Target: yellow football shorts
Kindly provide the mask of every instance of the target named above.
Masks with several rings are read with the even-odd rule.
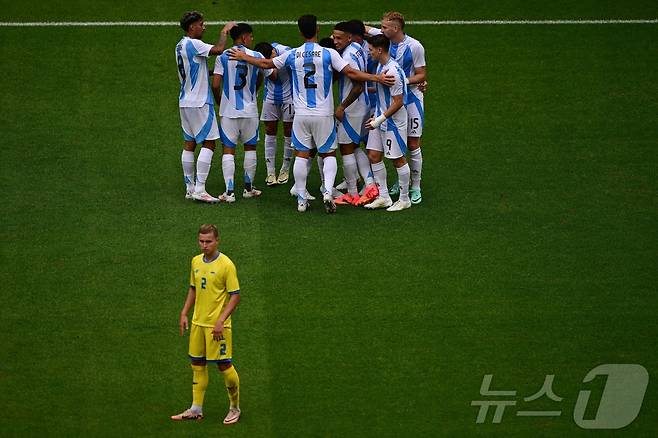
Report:
[[[213,328],[200,326],[191,323],[189,346],[189,357],[193,360],[204,360],[208,362],[221,363],[230,363],[232,360],[232,337],[231,328],[224,327],[224,332],[223,339],[219,341],[214,340],[212,334]]]

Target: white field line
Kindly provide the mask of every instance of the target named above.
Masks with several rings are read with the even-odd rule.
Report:
[[[432,26],[443,25],[596,25],[619,24],[658,24],[658,19],[604,19],[598,20],[578,19],[576,20],[452,20],[432,21],[428,20],[414,21],[407,21],[406,24],[413,25],[428,25]],[[118,21],[110,22],[102,21],[98,22],[0,22],[0,27],[98,27],[145,26],[178,26],[179,22],[171,21],[134,21],[124,22]],[[295,25],[296,21],[246,21],[253,25]],[[209,25],[218,25],[226,23],[222,21],[205,21]],[[335,21],[322,21],[317,24],[326,25],[335,24]],[[372,24],[378,24],[378,21],[368,21]]]

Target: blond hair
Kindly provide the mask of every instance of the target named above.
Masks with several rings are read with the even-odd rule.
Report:
[[[397,22],[401,29],[404,29],[405,22],[404,20],[404,16],[400,13],[398,12],[390,11],[385,13],[384,12],[382,19],[384,20],[393,21]]]
[[[208,234],[212,233],[217,240],[219,234],[216,226],[212,224],[204,224],[200,226],[198,234]]]

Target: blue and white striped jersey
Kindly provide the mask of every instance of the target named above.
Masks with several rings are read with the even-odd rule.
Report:
[[[222,76],[222,97],[220,103],[220,116],[230,118],[243,118],[258,117],[257,97],[257,89],[256,91],[258,73],[262,70],[243,61],[230,60],[226,50],[222,55],[218,56],[215,64],[214,73]],[[233,46],[253,57],[260,58],[264,58],[262,54],[240,45],[241,46]],[[263,73],[266,77],[272,73],[272,69],[263,70]]]
[[[277,70],[277,78],[273,80],[269,78],[265,79],[265,84],[263,97],[263,101],[279,105],[292,103],[292,90],[290,76],[290,67],[285,67]],[[292,49],[290,47],[274,42],[271,45],[273,46],[276,57]]]
[[[213,103],[211,91],[209,83],[207,60],[210,50],[213,46],[202,41],[184,36],[176,46],[175,52],[178,69],[178,74],[181,86],[179,97],[179,107],[194,107],[198,108],[204,105]]]
[[[367,72],[367,58],[360,45],[352,41],[343,51],[342,56],[343,60],[349,64],[353,69]],[[365,115],[369,110],[369,100],[365,84],[363,91],[355,101],[345,109],[345,113],[349,115],[360,116]],[[353,85],[351,80],[343,74],[339,74],[338,84],[339,86],[339,100],[342,102],[349,94],[352,91]]]
[[[392,96],[403,95],[403,102],[407,101],[407,86],[405,82],[405,74],[401,67],[390,57],[388,62],[384,65],[378,64],[376,70],[376,74],[380,75],[385,71],[395,76],[395,83],[390,88],[384,85],[376,82],[377,98],[375,112],[375,117],[377,117],[385,112],[388,107],[392,104]],[[407,126],[407,111],[404,105],[381,125],[380,129],[385,131],[403,128]]]
[[[332,116],[334,112],[332,85],[332,69],[340,72],[348,65],[334,49],[324,48],[317,43],[307,42],[301,46],[276,57],[273,60],[275,66],[280,69],[285,66],[289,66],[291,70],[292,90],[295,115],[308,116]]]

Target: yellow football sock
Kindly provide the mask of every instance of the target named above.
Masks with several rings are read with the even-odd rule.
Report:
[[[239,377],[236,370],[234,366],[231,367],[223,371],[222,372],[227,390],[231,408],[239,408]]]
[[[208,384],[208,371],[206,366],[191,365],[193,372],[193,404],[199,406],[199,407],[203,406],[204,397]]]

